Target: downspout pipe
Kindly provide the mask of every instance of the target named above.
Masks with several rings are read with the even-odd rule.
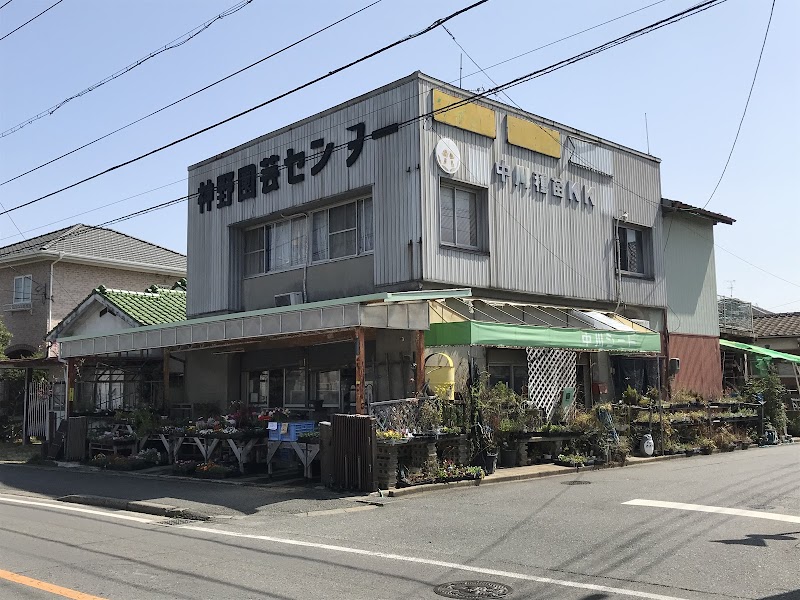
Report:
[[[47,330],[49,333],[52,329],[52,317],[53,295],[54,271],[54,265],[63,259],[64,255],[63,252],[59,252],[58,257],[54,261],[50,263],[49,283],[48,292],[48,313]]]

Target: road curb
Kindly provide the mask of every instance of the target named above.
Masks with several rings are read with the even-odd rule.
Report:
[[[188,519],[202,521],[212,520],[212,516],[185,508],[145,501],[130,501],[123,499],[90,495],[68,495],[55,499],[61,502],[71,503],[108,508],[171,518]]]

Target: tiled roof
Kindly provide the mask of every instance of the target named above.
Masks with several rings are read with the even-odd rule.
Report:
[[[185,288],[177,284],[171,289],[154,285],[143,292],[109,289],[101,286],[93,291],[100,295],[110,303],[142,326],[172,323],[186,320],[186,293]],[[184,287],[186,280],[182,280]]]
[[[776,313],[759,316],[754,315],[753,322],[754,333],[757,338],[766,337],[800,336],[800,312],[792,312],[788,313]]]
[[[17,256],[34,255],[42,251],[60,252],[94,258],[133,262],[185,270],[186,266],[186,257],[179,253],[131,236],[109,229],[78,224],[0,248],[0,260],[13,258]]]

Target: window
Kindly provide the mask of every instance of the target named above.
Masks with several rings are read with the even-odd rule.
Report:
[[[473,249],[479,249],[483,245],[481,231],[484,220],[481,213],[478,198],[478,194],[474,191],[463,188],[442,184],[440,188],[440,234],[442,243],[459,247]]]
[[[624,273],[646,276],[651,274],[651,245],[650,230],[618,226],[618,246],[617,250],[619,270]]]
[[[16,276],[14,279],[13,299],[12,306],[17,307],[30,307],[32,300],[32,275],[26,275],[24,276]]]
[[[260,371],[250,372],[249,377],[249,405],[253,407],[281,408],[285,407],[304,408],[306,404],[306,383],[305,368],[278,368]]]
[[[114,410],[123,408],[124,404],[124,372],[120,370],[112,370],[104,372],[98,376],[96,384],[96,408],[99,410]]]
[[[493,388],[498,382],[503,382],[516,393],[522,395],[527,388],[528,384],[528,378],[527,365],[490,365],[488,368],[490,379],[490,384]]]
[[[278,270],[286,269],[306,263],[306,217],[299,217],[261,226],[245,232],[244,248],[245,264],[245,275],[250,276]]]
[[[372,199],[366,198],[354,202],[337,206],[314,213],[312,219],[312,262],[356,256],[374,251],[374,233]]]

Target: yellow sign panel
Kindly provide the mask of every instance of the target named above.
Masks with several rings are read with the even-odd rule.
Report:
[[[473,103],[464,103],[452,109],[433,113],[434,120],[462,129],[474,132],[492,138],[496,138],[496,124],[494,111]],[[433,90],[433,107],[434,111],[462,102],[462,98],[454,97],[437,90]]]
[[[528,149],[542,154],[557,158],[561,158],[561,141],[559,132],[542,126],[536,123],[508,115],[507,120],[507,128],[508,142],[513,145]]]

